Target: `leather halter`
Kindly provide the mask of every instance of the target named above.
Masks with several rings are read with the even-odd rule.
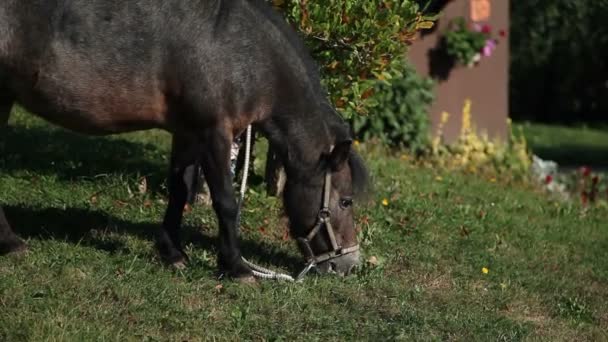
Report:
[[[322,206],[318,213],[317,220],[313,227],[306,237],[298,238],[297,240],[301,247],[302,252],[306,258],[308,265],[300,274],[298,278],[302,277],[313,267],[320,263],[325,262],[355,252],[359,250],[359,244],[350,247],[342,248],[337,243],[331,222],[331,212],[329,208],[329,203],[331,191],[331,170],[328,170],[325,175]],[[325,228],[332,248],[330,251],[316,255],[313,251],[310,244],[312,240],[323,228]]]

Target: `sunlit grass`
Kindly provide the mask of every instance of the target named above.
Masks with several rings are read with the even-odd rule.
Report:
[[[576,166],[589,165],[593,166],[608,167],[608,127],[571,127],[533,123],[521,123],[516,126],[522,129],[531,149],[542,158],[554,160],[565,166]]]

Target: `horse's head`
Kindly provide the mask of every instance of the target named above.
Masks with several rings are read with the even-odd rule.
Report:
[[[297,240],[302,253],[308,261],[314,261],[321,272],[333,272],[343,275],[350,273],[359,263],[359,251],[354,219],[353,205],[358,194],[362,192],[367,184],[367,171],[361,159],[352,149],[353,140],[345,127],[340,127],[330,146],[321,154],[317,166],[313,169],[299,172],[302,177],[292,178],[288,176],[284,194],[286,211],[290,219],[291,233]]]

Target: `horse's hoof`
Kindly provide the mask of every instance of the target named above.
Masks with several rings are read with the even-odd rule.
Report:
[[[185,261],[177,261],[170,264],[171,267],[177,270],[183,270],[187,268],[186,263]]]
[[[239,260],[230,267],[227,267],[220,262],[220,269],[219,273],[221,278],[228,278],[240,283],[255,283],[255,279],[252,271],[250,267],[246,265],[243,261],[239,259]]]
[[[13,240],[5,242],[0,242],[0,255],[22,256],[28,251],[27,244],[18,238],[17,240]]]
[[[169,266],[175,269],[182,269],[186,268],[186,265],[188,261],[188,256],[182,251],[175,249],[170,250],[168,249],[157,248],[157,252],[159,257],[164,264]]]
[[[250,276],[246,276],[242,277],[234,278],[234,281],[240,284],[249,285],[259,285],[258,280],[252,275]]]

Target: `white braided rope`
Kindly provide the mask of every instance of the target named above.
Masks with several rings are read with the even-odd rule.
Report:
[[[240,194],[237,213],[236,226],[240,227],[242,205],[244,200],[249,169],[251,148],[252,129],[250,124],[246,129],[245,150],[245,155],[242,178],[240,188]],[[268,279],[283,280],[293,282],[295,281],[293,277],[287,274],[273,271],[257,265],[250,262],[242,256],[243,262],[252,269],[252,274],[256,277],[264,279]]]

